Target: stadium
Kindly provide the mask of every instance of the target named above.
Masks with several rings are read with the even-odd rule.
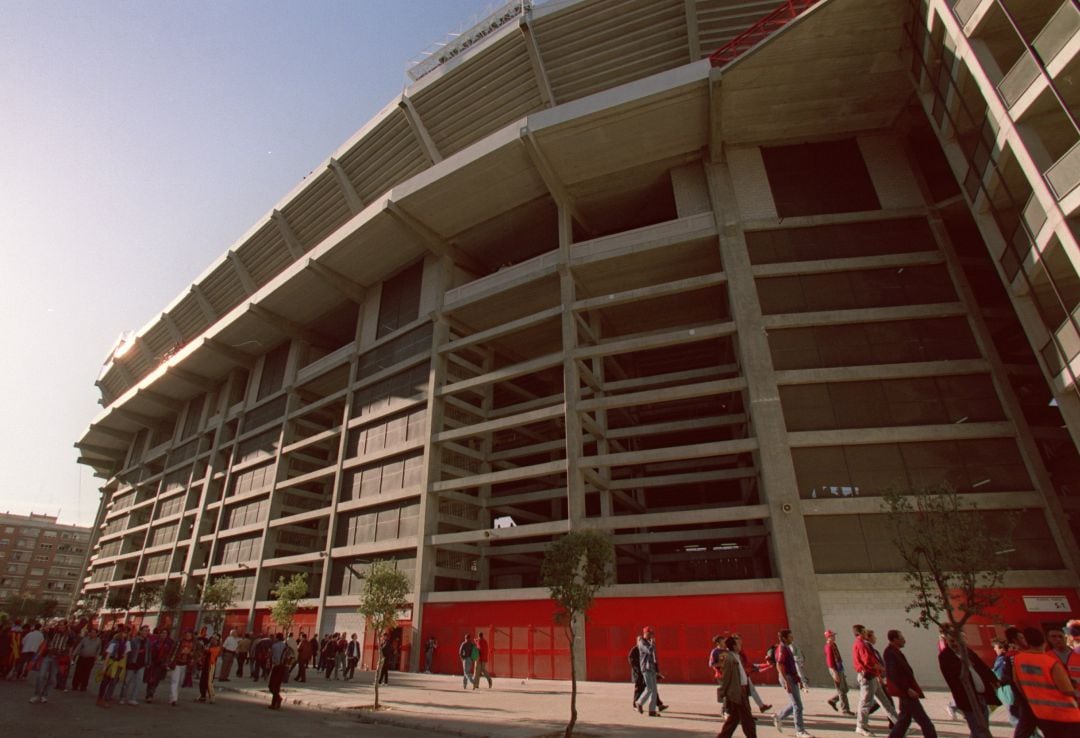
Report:
[[[905,625],[908,596],[880,503],[884,491],[948,483],[975,503],[991,525],[1007,510],[1020,515],[1000,615],[1005,622],[1057,622],[1080,615],[1080,308],[1078,232],[1080,12],[1070,0],[551,0],[511,3],[411,71],[412,83],[269,211],[144,327],[115,347],[98,380],[103,408],[76,444],[103,484],[84,596],[100,604],[102,618],[169,619],[133,604],[133,588],[174,582],[189,593],[179,624],[196,627],[202,586],[222,576],[238,585],[225,627],[268,629],[272,585],[282,576],[306,572],[310,589],[295,628],[320,633],[363,630],[356,608],[366,566],[389,559],[412,581],[411,600],[400,614],[401,668],[416,669],[423,639],[437,637],[436,671],[456,671],[455,645],[466,630],[488,632],[498,676],[569,678],[569,651],[538,573],[547,543],[567,531],[597,527],[616,544],[615,579],[592,608],[577,663],[588,679],[626,679],[626,652],[643,625],[654,626],[667,679],[705,682],[704,656],[713,632],[738,630],[755,659],[782,627],[792,627],[811,667],[823,674],[820,633],[862,622],[881,631]],[[911,665],[933,685],[936,633],[910,634]],[[968,641],[985,649],[996,625],[972,625]]]

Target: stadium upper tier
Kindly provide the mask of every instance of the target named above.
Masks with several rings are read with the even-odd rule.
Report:
[[[558,203],[572,209],[578,241],[594,239],[625,225],[626,209],[646,207],[658,181],[674,167],[727,145],[866,130],[888,125],[907,102],[911,88],[900,54],[905,3],[894,0],[834,0],[817,4],[779,33],[795,35],[786,44],[763,43],[721,69],[711,69],[706,57],[777,7],[777,0],[558,0],[537,5],[428,72],[387,106],[315,169],[152,320],[113,353],[97,381],[105,409],[81,438],[82,460],[104,474],[126,450],[130,434],[194,395],[208,390],[233,367],[248,364],[285,336],[306,336],[319,343],[317,320],[345,300],[360,301],[363,291],[427,251],[450,255],[469,280],[482,279],[504,266],[555,248],[553,244],[526,243],[521,234],[549,230],[530,226],[554,222]]]

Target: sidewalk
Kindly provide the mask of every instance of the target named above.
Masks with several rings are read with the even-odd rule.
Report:
[[[353,713],[365,722],[413,728],[431,735],[484,736],[503,738],[533,738],[562,732],[570,717],[570,682],[495,678],[494,689],[463,690],[460,675],[434,675],[390,672],[391,685],[380,688],[380,703],[385,708],[375,713],[369,709],[373,702],[372,672],[358,672],[355,681],[327,681],[318,673],[308,670],[308,683],[283,685],[284,704]],[[585,682],[578,684],[578,721],[574,732],[583,736],[617,736],[621,738],[716,735],[720,727],[713,685],[661,684],[660,693],[670,708],[657,719],[633,711],[631,683]],[[834,712],[825,702],[835,692],[819,687],[804,695],[806,729],[817,738],[854,738],[854,720]],[[924,703],[942,738],[967,738],[968,731],[962,719],[950,720],[944,715],[948,698],[945,692],[932,692]],[[215,685],[217,689],[256,695],[270,702],[265,682],[235,679]],[[758,687],[763,699],[777,710],[788,702],[781,687]],[[991,730],[996,738],[1011,736],[1012,731],[1001,708],[991,718]],[[888,734],[886,720],[881,710],[871,718],[871,729],[881,738]],[[760,738],[772,738],[777,735],[769,716],[757,720]],[[793,738],[795,732],[790,720],[784,726],[784,735]],[[913,726],[908,735],[921,735],[917,726]],[[848,696],[857,699],[857,689]]]

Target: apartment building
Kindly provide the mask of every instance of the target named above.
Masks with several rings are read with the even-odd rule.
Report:
[[[3,512],[0,516],[0,610],[5,603],[29,600],[40,602],[55,600],[57,615],[66,614],[81,588],[92,530],[83,526],[59,524],[56,516],[30,513],[27,517]]]
[[[297,626],[320,633],[363,628],[355,609],[366,566],[391,559],[413,584],[401,616],[402,666],[415,665],[423,638],[454,644],[465,628],[489,631],[498,674],[540,678],[568,677],[567,649],[538,574],[552,537],[587,526],[609,532],[618,550],[615,578],[591,611],[578,662],[591,679],[624,679],[626,650],[643,623],[658,631],[670,680],[702,681],[701,654],[716,631],[738,630],[755,653],[790,625],[815,669],[821,631],[863,621],[878,630],[904,626],[908,599],[879,498],[887,489],[948,483],[972,500],[991,524],[1006,510],[1020,516],[999,616],[1008,622],[1051,622],[1079,612],[1080,453],[1077,213],[1080,173],[1072,75],[1080,61],[1080,16],[1074,2],[831,0],[794,2],[709,0],[555,0],[509,5],[417,71],[411,85],[334,153],[133,337],[116,346],[99,380],[104,408],[76,445],[104,482],[86,593],[129,592],[136,582],[181,582],[191,590],[225,575],[239,587],[228,625],[268,628],[272,585],[280,577],[304,571],[311,587]],[[908,650],[916,670],[934,680],[935,635],[915,633]],[[998,625],[973,624],[968,640],[984,649]],[[196,624],[194,600],[181,619]]]

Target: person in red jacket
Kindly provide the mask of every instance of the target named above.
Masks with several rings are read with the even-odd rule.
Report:
[[[855,715],[850,708],[848,697],[849,688],[844,670],[844,663],[835,640],[836,633],[830,629],[824,632],[825,641],[824,650],[827,667],[833,680],[836,690],[836,695],[826,701],[834,711],[838,710],[838,702],[842,709],[843,714],[847,716]]]
[[[862,625],[858,624],[853,626],[854,643],[852,657],[853,667],[856,672],[860,691],[859,702],[856,718],[856,733],[865,736],[874,736],[869,729],[868,720],[872,705],[876,701],[885,709],[894,723],[899,719],[894,707],[884,691],[881,680],[884,671],[882,663],[878,661],[871,644],[867,641],[867,629]]]
[[[487,668],[487,664],[489,652],[489,645],[484,636],[483,632],[479,632],[477,638],[478,657],[474,665],[473,684],[474,689],[478,689],[479,681],[482,676],[486,678],[488,683],[489,689],[493,687],[493,682]]]

